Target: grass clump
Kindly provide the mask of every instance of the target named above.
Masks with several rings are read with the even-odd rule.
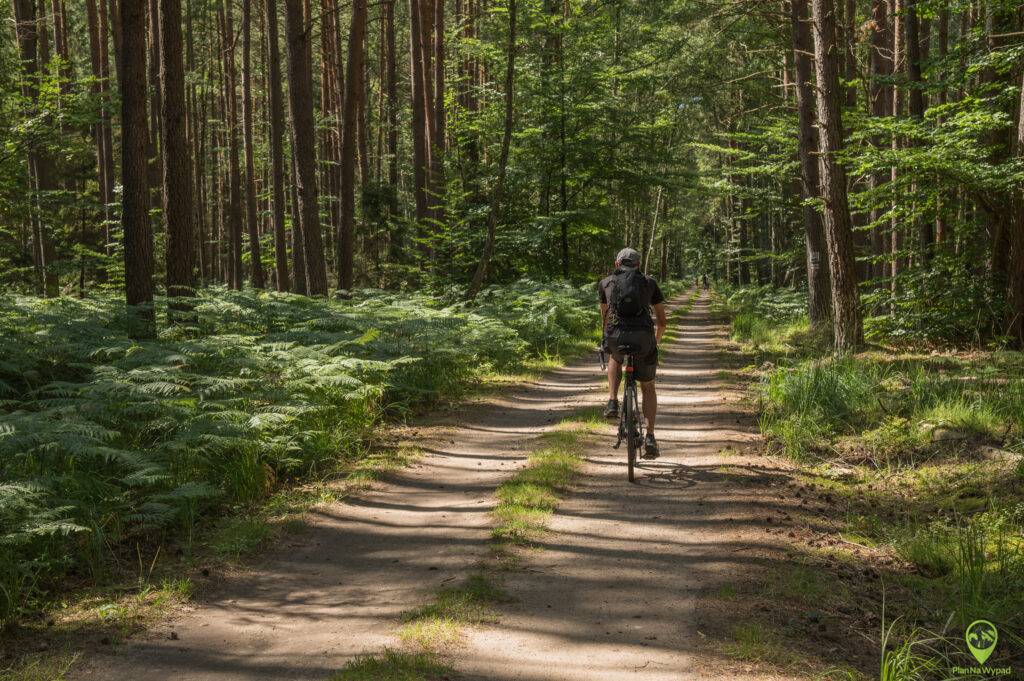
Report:
[[[330,677],[330,681],[435,681],[448,678],[454,673],[452,667],[443,661],[435,654],[427,652],[406,652],[386,649],[379,655],[366,655],[358,657]]]
[[[472,575],[460,586],[440,589],[432,603],[406,614],[399,635],[402,641],[422,649],[430,650],[452,646],[460,640],[463,627],[496,622],[497,614],[494,608],[495,604],[508,601],[509,597],[499,584],[481,571]]]
[[[566,421],[542,436],[542,446],[529,454],[526,467],[498,487],[496,494],[499,502],[493,513],[498,522],[492,533],[493,539],[500,543],[525,545],[533,541],[543,532],[552,513],[559,503],[561,493],[565,491],[582,465],[582,454],[586,437],[598,426],[598,416],[596,411],[579,419]]]

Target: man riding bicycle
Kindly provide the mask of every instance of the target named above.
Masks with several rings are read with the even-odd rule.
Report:
[[[656,281],[640,271],[641,255],[633,248],[625,248],[616,255],[615,272],[599,281],[599,301],[606,348],[610,355],[608,366],[609,400],[604,414],[605,418],[618,418],[618,393],[624,356],[620,349],[623,345],[639,348],[635,356],[635,377],[641,388],[647,435],[644,444],[644,458],[653,459],[658,458],[659,450],[654,433],[657,408],[655,381],[658,357],[658,346],[668,325],[664,297]]]

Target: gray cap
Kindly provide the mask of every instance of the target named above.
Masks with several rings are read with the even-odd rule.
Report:
[[[638,266],[641,261],[641,256],[639,252],[632,248],[628,247],[621,250],[616,257],[616,262],[622,265],[627,265]]]

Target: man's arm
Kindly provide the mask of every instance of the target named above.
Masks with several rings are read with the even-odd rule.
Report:
[[[660,344],[667,328],[667,314],[664,302],[652,306],[655,314],[656,322],[656,327],[655,331],[656,341]]]
[[[609,305],[605,303],[600,303],[599,306],[601,318],[601,329],[603,333],[607,325],[607,317],[608,313]]]

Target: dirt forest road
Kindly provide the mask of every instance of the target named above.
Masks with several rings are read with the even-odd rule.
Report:
[[[466,644],[452,653],[454,667],[467,679],[550,680],[776,678],[729,659],[707,636],[721,621],[702,599],[780,559],[756,520],[763,515],[764,490],[743,482],[756,473],[754,464],[736,453],[755,438],[748,411],[739,406],[740,394],[719,379],[728,329],[713,318],[704,295],[681,321],[677,339],[663,347],[659,379],[661,460],[643,466],[635,486],[626,482],[624,450],[612,450],[612,427],[606,429],[588,452],[583,476],[556,513],[540,551],[527,552],[523,568],[504,580],[516,602],[503,606],[500,624],[469,631]],[[408,433],[427,453],[413,466],[397,473],[375,491],[315,512],[309,532],[285,538],[248,572],[226,578],[189,610],[103,656],[88,661],[70,674],[73,679],[150,681],[323,680],[357,655],[395,645],[401,613],[428,601],[436,589],[462,580],[487,553],[495,488],[521,466],[536,436],[582,407],[600,404],[606,397],[594,360],[588,357],[509,395],[477,402]]]

